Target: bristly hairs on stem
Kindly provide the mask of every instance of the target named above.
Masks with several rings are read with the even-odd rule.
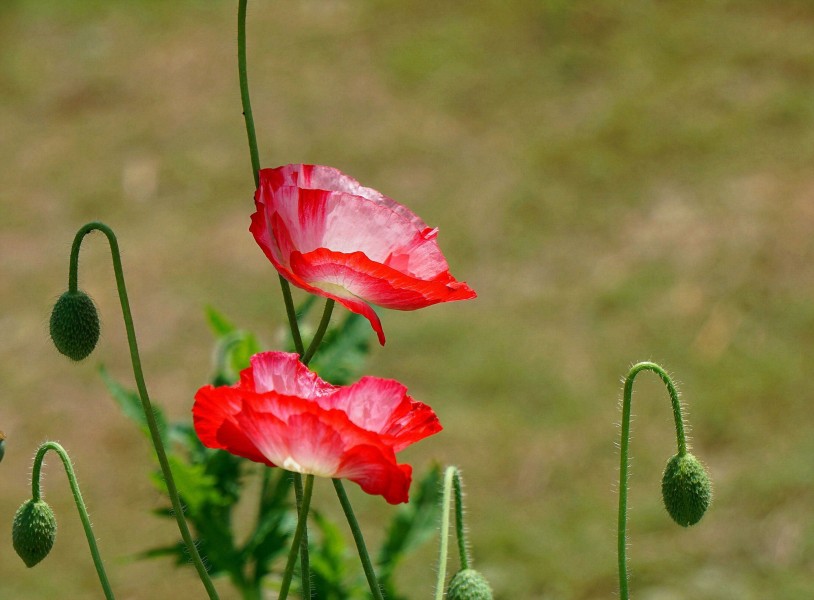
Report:
[[[134,377],[150,434],[172,505],[172,510],[188,553],[211,600],[219,600],[218,594],[203,562],[189,530],[176,486],[162,440],[161,435],[149,397],[143,373],[134,325],[127,293],[117,238],[111,228],[100,222],[90,222],[79,229],[76,235],[72,246],[69,267],[69,289],[76,290],[78,275],[78,257],[82,241],[87,234],[95,230],[102,232],[106,236],[110,247],[115,278],[126,331]]]
[[[459,469],[454,466],[448,466],[445,471],[442,493],[442,514],[440,530],[440,547],[435,600],[442,600],[444,595],[448,557],[450,510],[454,497],[455,507],[455,527],[460,565],[460,570],[470,569],[470,559],[464,524],[464,514],[462,484]]]
[[[667,511],[676,522],[684,527],[698,522],[711,502],[711,484],[704,468],[696,458],[688,452],[682,409],[677,389],[668,373],[656,363],[646,361],[635,364],[629,371],[624,381],[622,405],[619,480],[619,504],[617,526],[617,546],[620,599],[629,600],[627,556],[627,508],[630,430],[633,383],[638,373],[648,370],[657,374],[667,388],[671,403],[676,434],[677,454],[669,460],[662,481],[662,496]]]
[[[35,456],[32,472],[32,503],[41,503],[41,478],[42,466],[45,455],[50,450],[58,454],[63,464],[86,537],[97,574],[107,600],[114,600],[114,596],[100,555],[89,517],[70,458],[64,448],[58,442],[51,441],[41,444]],[[50,550],[50,546],[45,552]]]

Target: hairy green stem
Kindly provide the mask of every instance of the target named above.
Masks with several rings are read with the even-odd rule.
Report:
[[[300,515],[293,539],[282,581],[278,600],[284,600],[287,598],[299,549],[305,530],[306,518],[309,510],[313,487],[314,475],[309,474],[305,478],[305,483],[300,511]]]
[[[351,530],[369,587],[375,600],[383,600],[383,595],[376,576],[360,527],[356,518],[343,484],[340,479],[332,479],[339,500]]]
[[[448,536],[450,516],[450,507],[454,491],[456,535],[457,539],[460,565],[461,570],[469,569],[470,559],[466,541],[463,517],[462,485],[459,470],[454,466],[449,466],[445,471],[442,498],[442,519],[440,529],[440,548],[435,600],[442,600],[445,592],[446,570],[448,555]]]
[[[135,381],[148,427],[171,502],[174,514],[182,537],[190,557],[211,600],[217,600],[219,597],[193,540],[188,527],[158,426],[149,397],[144,379],[133,321],[126,288],[118,243],[114,232],[105,224],[98,222],[91,222],[80,228],[75,237],[71,251],[69,271],[69,291],[76,291],[78,276],[78,259],[81,243],[85,235],[94,230],[102,231],[107,238],[110,246],[116,283],[124,320]]]
[[[34,460],[32,475],[32,499],[36,502],[40,501],[41,496],[40,483],[42,464],[46,453],[51,450],[57,453],[63,463],[87,540],[95,567],[102,587],[107,600],[114,600],[114,595],[110,586],[97,545],[85,504],[81,494],[76,476],[70,459],[66,451],[59,443],[51,441],[42,444],[39,448]]]
[[[653,362],[640,362],[631,368],[624,382],[620,452],[620,471],[617,540],[620,599],[629,600],[627,558],[626,554],[627,534],[627,510],[630,427],[633,384],[635,377],[641,372],[647,370],[655,372],[667,387],[671,402],[675,425],[678,450],[678,454],[684,456],[687,452],[687,446],[679,396],[677,390],[669,376],[663,368]]]

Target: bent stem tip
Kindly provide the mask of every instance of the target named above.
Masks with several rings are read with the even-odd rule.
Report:
[[[617,528],[617,546],[620,598],[624,600],[629,600],[627,556],[627,512],[629,453],[631,409],[633,386],[634,379],[640,372],[648,370],[657,374],[667,388],[670,397],[674,420],[678,452],[676,456],[683,457],[688,455],[684,424],[678,392],[668,373],[656,363],[646,361],[635,364],[629,371],[624,383],[623,395],[620,452],[619,506]]]

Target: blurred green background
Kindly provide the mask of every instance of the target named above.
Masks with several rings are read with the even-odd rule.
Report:
[[[252,1],[249,8],[249,69],[263,165],[310,162],[333,165],[412,208],[435,227],[454,274],[480,292],[477,301],[382,316],[389,344],[374,350],[368,372],[402,380],[414,396],[434,406],[447,429],[403,454],[421,471],[433,458],[462,467],[468,492],[468,519],[476,563],[503,599],[603,599],[616,594],[615,518],[620,380],[635,360],[656,360],[677,376],[687,405],[694,451],[708,465],[716,486],[713,507],[699,525],[686,531],[674,525],[659,504],[660,471],[675,448],[668,397],[653,374],[639,377],[634,400],[630,538],[631,590],[639,600],[814,598],[814,380],[810,375],[814,329],[814,4],[806,0],[681,2],[524,0],[467,2],[311,1]],[[104,339],[89,361],[76,367],[55,352],[46,336],[50,306],[65,287],[72,234],[87,220],[101,219],[117,230],[152,397],[177,419],[188,418],[194,392],[210,376],[211,340],[202,312],[209,303],[275,348],[284,324],[276,275],[248,233],[253,187],[237,86],[234,1],[1,0],[0,25],[0,427],[8,436],[5,460],[0,465],[0,519],[7,527],[0,549],[0,598],[101,598],[63,472],[51,457],[43,486],[61,524],[57,544],[44,564],[27,571],[9,543],[11,516],[29,492],[30,459],[40,441],[57,439],[71,452],[118,598],[203,598],[191,569],[177,570],[168,561],[134,562],[139,551],[176,539],[173,524],[148,514],[163,503],[147,479],[153,459],[141,435],[113,406],[94,366],[102,362],[123,382],[131,377],[108,251],[98,233],[84,247],[79,282],[101,306]],[[402,570],[402,580],[414,599],[431,597],[436,547],[431,544]],[[370,539],[392,508],[351,488]],[[329,486],[319,485],[317,505],[333,511]]]

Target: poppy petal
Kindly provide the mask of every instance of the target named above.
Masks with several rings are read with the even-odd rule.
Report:
[[[333,386],[308,369],[295,354],[280,352],[264,352],[254,355],[236,385],[218,387],[204,386],[196,393],[192,419],[197,435],[205,446],[220,449],[271,466],[279,466],[292,471],[336,478],[346,478],[357,483],[368,493],[382,495],[390,503],[407,502],[412,467],[396,463],[396,452],[442,428],[430,407],[410,398],[405,387],[397,381],[367,377],[350,386]]]
[[[256,212],[252,215],[250,229],[260,247],[281,275],[294,285],[312,293],[337,300],[350,310],[368,318],[383,345],[385,340],[380,322],[370,304],[398,310],[413,310],[439,303],[476,298],[475,292],[463,282],[459,282],[449,273],[448,264],[437,243],[437,230],[429,227],[407,208],[331,167],[311,165],[288,165],[274,169],[260,170],[260,184],[255,196]]]

